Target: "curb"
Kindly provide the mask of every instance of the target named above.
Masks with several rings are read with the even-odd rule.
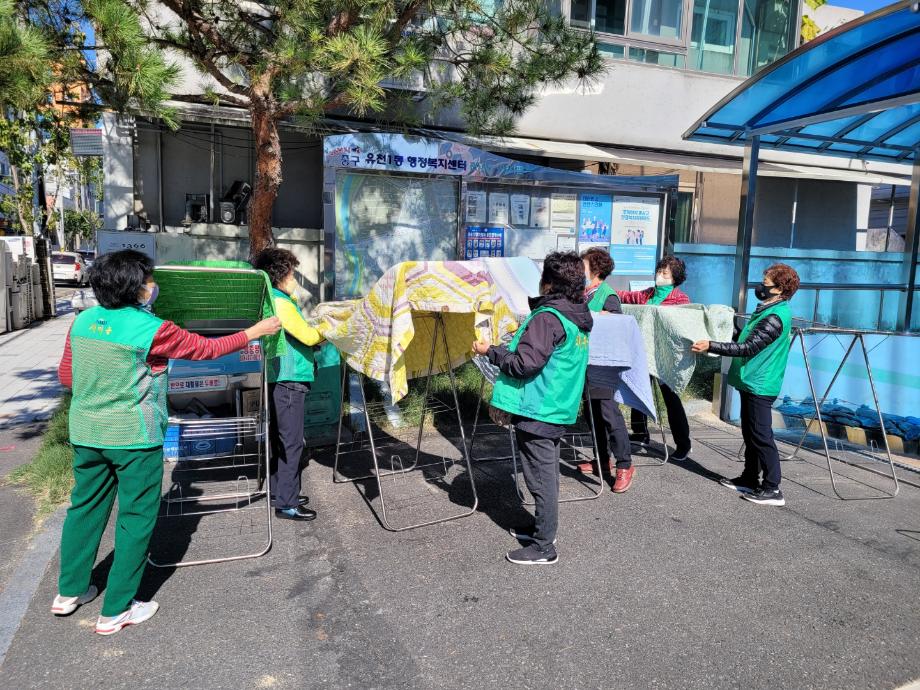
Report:
[[[51,561],[57,552],[60,540],[60,535],[67,509],[62,507],[56,511],[47,519],[43,528],[33,539],[10,578],[7,587],[0,594],[0,665],[2,665],[6,654]]]

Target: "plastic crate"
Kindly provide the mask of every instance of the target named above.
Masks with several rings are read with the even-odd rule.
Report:
[[[196,361],[186,360],[169,360],[168,375],[170,379],[189,378],[208,376],[227,376],[243,374],[257,373],[261,371],[262,350],[258,341],[251,341],[245,349],[234,352],[217,359]]]
[[[180,425],[171,424],[167,427],[163,445],[164,458],[168,460],[179,460],[228,455],[232,455],[236,448],[236,438],[225,436],[211,438],[201,437],[200,432],[198,436],[193,438],[187,437],[191,432]]]

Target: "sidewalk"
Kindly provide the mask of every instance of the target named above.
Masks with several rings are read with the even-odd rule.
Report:
[[[74,317],[72,312],[64,313],[59,308],[59,316],[39,323],[29,328],[0,335],[0,429],[14,427],[45,419],[53,413],[62,392],[57,380],[57,368],[63,349],[65,338]]]

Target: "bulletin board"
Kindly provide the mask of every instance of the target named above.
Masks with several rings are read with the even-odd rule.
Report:
[[[663,244],[669,205],[676,197],[678,176],[604,176],[545,167],[510,159],[455,141],[388,133],[351,133],[324,138],[324,252],[323,301],[363,297],[391,265],[412,260],[474,260],[479,258],[523,256],[539,261],[552,251],[580,251],[592,245],[609,248],[616,262],[616,275],[650,279]]]

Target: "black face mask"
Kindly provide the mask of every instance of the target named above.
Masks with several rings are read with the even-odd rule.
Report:
[[[774,296],[770,291],[774,286],[767,287],[761,282],[754,286],[755,295],[758,300],[763,301],[768,299]]]

